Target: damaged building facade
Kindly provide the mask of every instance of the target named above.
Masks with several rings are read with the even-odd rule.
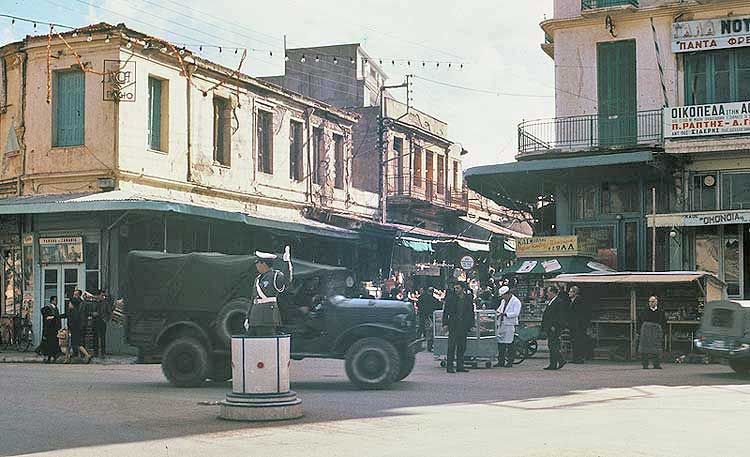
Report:
[[[373,220],[378,210],[378,195],[352,185],[352,130],[360,116],[212,63],[164,41],[127,28],[102,23],[68,32],[32,37],[1,47],[2,89],[0,120],[4,146],[0,176],[0,240],[4,261],[2,313],[5,323],[29,311],[37,338],[40,333],[39,309],[53,296],[68,298],[73,289],[105,289],[117,297],[124,289],[127,251],[145,249],[175,253],[202,251],[245,254],[257,248],[279,252],[288,244],[298,258],[336,265],[356,265],[359,256],[370,255],[356,232],[307,217],[325,209]],[[123,343],[118,329],[110,329],[113,351]]]

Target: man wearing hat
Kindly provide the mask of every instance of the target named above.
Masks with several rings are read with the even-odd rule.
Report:
[[[283,272],[273,268],[273,261],[278,257],[273,254],[255,251],[255,265],[258,272],[252,293],[253,303],[249,310],[247,319],[248,327],[248,334],[252,336],[273,336],[277,334],[277,329],[282,324],[278,301],[278,296],[285,292],[287,285],[287,279]],[[284,260],[286,260],[287,254],[285,253]]]
[[[522,306],[521,302],[510,290],[509,286],[503,286],[498,290],[501,297],[501,302],[496,311],[497,316],[496,323],[496,337],[498,348],[498,360],[494,367],[504,367],[513,368],[514,350],[513,343],[515,332]]]

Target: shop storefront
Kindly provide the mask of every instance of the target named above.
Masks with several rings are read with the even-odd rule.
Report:
[[[307,224],[295,221],[270,220],[198,206],[151,200],[118,200],[102,201],[94,198],[75,196],[55,196],[51,197],[25,197],[0,201],[0,242],[5,259],[3,271],[3,298],[0,320],[2,327],[18,326],[21,318],[29,315],[37,344],[41,334],[41,317],[39,311],[53,296],[57,297],[61,311],[75,289],[90,291],[104,289],[113,297],[119,297],[126,293],[124,283],[127,255],[131,250],[152,250],[174,253],[203,252],[221,252],[229,254],[246,254],[261,246],[265,249],[281,252],[286,245],[291,245],[296,256],[305,260],[313,260],[309,246],[327,247],[323,254],[330,263],[348,262],[356,255],[356,247],[359,237],[356,232],[311,221]],[[121,328],[111,325],[108,329],[108,351],[119,352],[126,350]]]

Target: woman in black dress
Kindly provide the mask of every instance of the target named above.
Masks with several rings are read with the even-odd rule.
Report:
[[[46,305],[41,309],[41,313],[43,321],[43,332],[42,337],[41,352],[46,358],[45,362],[50,363],[56,360],[62,354],[59,344],[57,334],[61,327],[61,321],[60,314],[57,307],[57,297],[53,295],[50,299],[50,303]]]
[[[653,368],[657,369],[661,369],[660,360],[660,356],[663,351],[664,339],[664,333],[666,325],[666,316],[663,309],[658,306],[658,298],[655,296],[650,296],[648,307],[639,313],[637,327],[640,336],[638,350],[642,356],[642,363],[643,369],[647,369],[651,360],[653,364]]]

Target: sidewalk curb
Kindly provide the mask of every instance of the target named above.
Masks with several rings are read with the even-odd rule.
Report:
[[[4,363],[13,364],[44,364],[45,362],[43,356],[38,356],[33,353],[27,356],[13,354],[7,356],[0,352],[0,364]],[[136,356],[113,356],[104,360],[93,358],[90,364],[93,365],[127,365],[136,363]],[[57,362],[50,365],[87,365],[83,362],[76,362],[68,364],[62,363],[63,358],[58,358]]]

